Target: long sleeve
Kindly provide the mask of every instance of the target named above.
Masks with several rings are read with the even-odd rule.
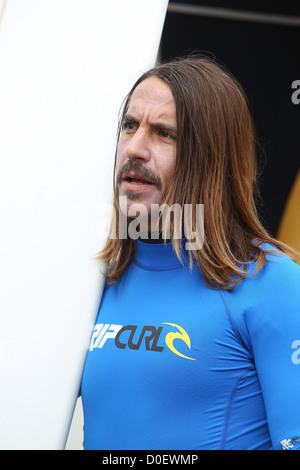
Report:
[[[258,275],[247,281],[241,288],[237,297],[243,298],[245,303],[242,311],[238,311],[238,302],[232,302],[235,319],[244,342],[252,349],[255,364],[263,395],[272,444],[274,449],[300,449],[300,267],[287,257],[280,255],[268,255],[270,259]]]

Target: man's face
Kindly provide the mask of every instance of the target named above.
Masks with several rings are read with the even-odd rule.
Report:
[[[140,83],[134,91],[130,101],[128,110],[124,118],[122,130],[118,144],[117,161],[117,182],[119,189],[119,196],[127,196],[127,208],[123,207],[128,212],[133,204],[136,211],[142,205],[147,208],[148,217],[150,214],[151,204],[160,204],[164,197],[169,186],[175,170],[176,152],[176,111],[175,104],[170,87],[157,77],[151,77]]]

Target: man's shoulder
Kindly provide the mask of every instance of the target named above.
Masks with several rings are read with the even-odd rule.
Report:
[[[300,278],[300,266],[296,262],[287,255],[279,250],[275,247],[270,244],[262,244],[261,249],[265,252],[266,258],[266,262],[257,274],[253,276],[253,279],[257,278],[257,281],[263,284],[268,284],[276,282],[298,284],[299,286]],[[252,268],[256,268],[256,263],[252,263]]]

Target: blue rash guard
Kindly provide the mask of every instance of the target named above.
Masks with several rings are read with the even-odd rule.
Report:
[[[179,261],[170,244],[150,244],[138,240],[135,260],[117,283],[105,289],[87,357],[81,388],[84,417],[84,448],[113,450],[206,449],[300,449],[300,267],[280,253],[268,255],[269,260],[255,277],[255,263],[250,264],[249,276],[237,285],[232,292],[208,288],[197,265],[190,271],[188,255],[183,253],[184,267]]]

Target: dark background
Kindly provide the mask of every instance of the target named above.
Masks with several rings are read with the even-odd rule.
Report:
[[[258,204],[258,209],[264,225],[272,235],[276,236],[287,199],[299,169],[300,157],[300,105],[293,104],[291,98],[293,91],[291,87],[293,81],[300,80],[300,25],[294,26],[277,23],[226,19],[208,14],[202,15],[176,13],[171,11],[172,5],[183,4],[232,9],[238,11],[265,13],[298,18],[300,24],[300,2],[271,3],[262,1],[245,1],[241,2],[226,0],[212,1],[186,0],[176,1],[169,1],[169,8],[166,18],[160,48],[160,59],[163,61],[192,53],[202,53],[215,58],[220,63],[224,64],[236,77],[241,82],[249,100],[251,112],[253,116],[259,142],[263,150],[263,155],[260,159],[262,167],[260,182],[260,188],[262,203]]]

